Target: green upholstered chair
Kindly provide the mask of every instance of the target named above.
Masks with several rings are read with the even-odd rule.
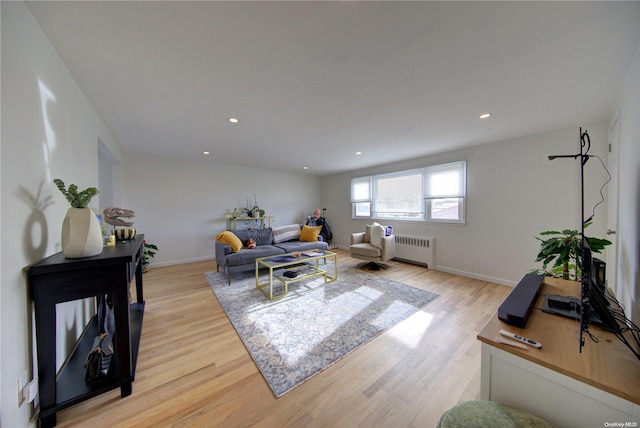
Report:
[[[542,419],[527,412],[505,405],[496,402],[480,400],[463,402],[455,406],[443,414],[436,424],[436,428],[484,428],[489,427],[512,428],[554,428],[554,425]]]

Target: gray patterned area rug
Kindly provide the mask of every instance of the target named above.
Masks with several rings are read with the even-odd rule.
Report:
[[[281,396],[422,308],[438,296],[431,292],[374,275],[355,268],[339,267],[338,280],[325,285],[319,277],[289,284],[289,291],[286,297],[270,301],[255,287],[255,272],[233,274],[231,286],[227,285],[226,275],[221,272],[210,272],[205,274],[211,287],[253,359],[277,398]],[[261,271],[261,282],[267,280],[269,274]],[[328,261],[327,268],[333,273],[333,266]],[[275,294],[283,291],[274,287]]]

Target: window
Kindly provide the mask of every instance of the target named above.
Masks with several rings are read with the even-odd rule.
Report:
[[[352,218],[400,219],[407,220],[424,220],[433,222],[464,223],[464,203],[466,195],[466,162],[462,161],[452,163],[387,174],[354,178],[351,181]]]
[[[352,178],[351,185],[352,216],[355,218],[367,218],[371,217],[371,177]]]
[[[464,223],[464,199],[466,195],[466,162],[462,161],[441,165],[433,166],[425,168],[425,194],[427,221]]]
[[[422,219],[424,215],[422,199],[422,174],[421,170],[415,170],[383,175],[373,177],[373,207],[374,217],[391,219],[400,218]]]

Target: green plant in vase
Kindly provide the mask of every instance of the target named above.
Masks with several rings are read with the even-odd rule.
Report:
[[[264,217],[265,211],[265,210],[260,208],[257,204],[257,199],[255,195],[254,193],[254,204],[252,207],[249,198],[247,198],[247,203],[246,208],[242,208],[243,212],[245,212],[248,217]]]
[[[91,199],[99,193],[98,189],[94,187],[90,187],[78,193],[78,186],[72,183],[67,190],[64,182],[60,179],[54,179],[53,182],[65,197],[70,204],[74,208],[87,208],[89,203]]]
[[[92,198],[98,194],[98,189],[94,187],[90,187],[82,191],[78,191],[78,186],[74,184],[69,185],[68,190],[63,180],[57,178],[52,181],[64,196],[71,206],[67,211],[63,221],[61,235],[61,241],[62,251],[65,257],[70,258],[79,258],[95,256],[101,253],[103,249],[103,242],[101,229],[97,217],[88,206]]]
[[[146,240],[143,240],[143,255],[142,253],[143,270],[146,272],[149,268],[150,261],[155,255],[157,251],[159,251],[157,246],[153,244],[147,243]]]
[[[565,229],[561,231],[547,231],[539,233],[542,236],[551,236],[547,239],[536,237],[541,243],[539,252],[535,261],[538,262],[543,261],[543,272],[537,271],[546,275],[558,277],[565,279],[577,280],[581,275],[581,233],[576,230]],[[596,238],[587,236],[586,238],[593,253],[600,253],[607,245],[611,245],[611,242],[605,239]],[[585,228],[591,224],[586,222]],[[549,271],[548,266],[553,263]]]

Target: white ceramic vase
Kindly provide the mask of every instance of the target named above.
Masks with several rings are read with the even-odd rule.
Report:
[[[68,258],[80,258],[94,256],[100,254],[103,249],[103,241],[100,226],[96,216],[90,208],[75,208],[71,207],[67,212],[63,222],[61,242],[63,255]]]

